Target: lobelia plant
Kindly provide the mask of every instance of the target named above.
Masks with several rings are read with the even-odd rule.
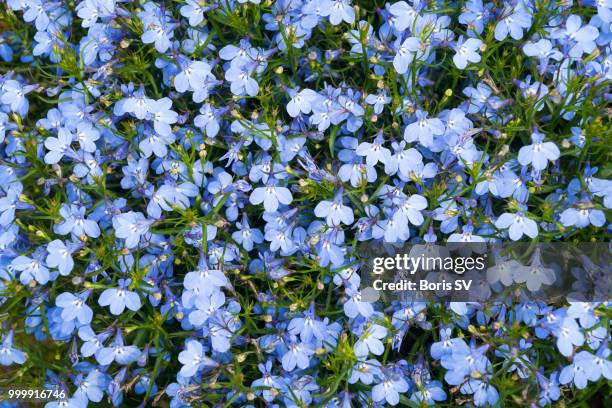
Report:
[[[460,242],[608,242],[612,196],[609,159],[612,64],[612,3],[608,1],[511,0],[507,1],[237,0],[136,1],[128,0],[0,0],[0,388],[61,389],[62,397],[45,401],[45,407],[129,406],[300,407],[464,406],[581,407],[603,405],[611,379],[609,302],[560,302],[528,301],[509,303],[371,301],[361,292],[361,273],[365,260],[359,244],[379,245]],[[552,278],[536,252],[531,265],[539,276],[508,262],[486,272],[496,282],[539,288]],[[22,406],[20,400],[1,401],[0,407]]]

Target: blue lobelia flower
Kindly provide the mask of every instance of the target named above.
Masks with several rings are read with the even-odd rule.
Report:
[[[263,235],[259,229],[250,227],[246,213],[244,213],[243,216],[242,221],[236,223],[238,230],[232,233],[232,239],[242,246],[245,250],[250,251],[254,248],[254,244],[258,244],[262,243],[264,239]]]
[[[580,16],[574,15],[570,15],[566,21],[565,27],[552,30],[550,38],[562,40],[564,44],[564,51],[566,51],[571,58],[581,58],[584,53],[591,54],[597,47],[595,41],[599,35],[599,32],[597,28],[591,25],[586,25],[582,28],[582,21]]]
[[[104,342],[111,336],[112,332],[111,330],[106,330],[101,333],[96,335],[91,326],[87,325],[79,327],[78,331],[78,335],[81,340],[83,340],[83,343],[80,349],[82,355],[85,357],[95,356],[96,360],[98,360],[98,356],[100,352],[104,347]]]
[[[400,399],[400,395],[408,391],[409,389],[409,383],[399,373],[394,370],[386,369],[382,370],[381,382],[372,388],[372,397],[373,401],[378,402],[385,401],[391,405],[397,405]]]
[[[603,211],[594,207],[593,203],[587,199],[585,194],[582,201],[576,204],[578,208],[571,207],[565,210],[559,215],[559,220],[564,227],[575,226],[579,228],[584,228],[592,224],[594,227],[602,227],[607,220]]]
[[[284,339],[286,346],[286,351],[282,357],[281,361],[283,369],[287,371],[292,371],[297,367],[300,369],[306,369],[310,364],[310,357],[315,353],[309,343],[298,341],[297,337],[293,336],[285,336]]]
[[[519,211],[515,213],[503,213],[495,222],[495,226],[500,229],[504,229],[508,228],[509,237],[514,241],[519,240],[524,234],[530,238],[535,238],[538,234],[538,227],[535,221],[526,217],[525,211]]]
[[[354,345],[354,351],[356,356],[361,357],[367,357],[368,353],[371,353],[375,355],[383,355],[385,348],[382,341],[387,335],[387,329],[379,324],[368,324]]]
[[[551,41],[546,39],[541,39],[536,42],[528,42],[524,45],[523,50],[526,56],[535,57],[539,59],[539,70],[540,74],[544,74],[548,66],[550,60],[560,61],[564,55],[554,47]]]
[[[316,92],[312,90],[307,88],[297,91],[297,87],[296,89],[287,88],[287,93],[291,98],[286,107],[287,111],[291,117],[296,117],[302,114],[310,114],[312,110],[312,106],[319,97],[319,96]]]
[[[268,360],[265,364],[258,364],[258,368],[262,375],[262,377],[253,381],[251,387],[255,389],[255,394],[258,395],[261,393],[264,399],[268,402],[273,401],[276,395],[281,389],[285,388],[285,384],[283,382],[283,377],[272,375],[272,361]]]
[[[57,163],[66,155],[70,157],[75,157],[76,155],[71,148],[71,144],[73,140],[73,136],[68,129],[62,127],[58,131],[58,136],[45,139],[44,145],[50,151],[46,153],[44,160],[46,164],[53,164]]]
[[[481,58],[477,51],[478,51],[483,44],[481,40],[473,38],[469,38],[465,41],[463,37],[460,37],[456,44],[455,49],[456,53],[453,57],[453,61],[456,67],[460,69],[464,69],[468,66],[468,62],[475,63],[479,62]]]
[[[249,198],[249,200],[252,204],[257,205],[263,203],[264,207],[267,212],[273,212],[278,209],[279,203],[286,205],[290,204],[293,200],[293,196],[288,188],[279,186],[275,177],[271,177],[268,181],[265,187],[258,187],[254,189]]]
[[[86,207],[82,206],[62,204],[60,208],[60,215],[64,218],[61,223],[54,225],[53,229],[57,234],[64,235],[72,233],[79,238],[86,235],[92,238],[97,238],[100,234],[100,229],[98,225],[95,221],[85,217]]]
[[[13,347],[13,330],[9,330],[5,335],[0,346],[0,364],[7,366],[11,365],[14,363],[19,364],[23,364],[26,359],[26,355],[21,351]]]
[[[180,54],[176,57],[181,70],[174,78],[173,83],[175,88],[178,92],[195,91],[201,87],[206,82],[207,78],[214,77],[211,71],[212,69],[208,62],[197,60],[193,61]]]
[[[100,133],[91,123],[86,121],[82,121],[77,124],[76,133],[76,139],[81,147],[84,151],[92,153],[96,151],[96,146],[95,141],[100,138]]]
[[[49,271],[42,261],[42,255],[40,254],[33,254],[32,257],[21,255],[12,260],[11,263],[12,268],[21,273],[19,278],[21,283],[25,285],[29,284],[34,280],[40,284],[44,284],[48,282],[50,278],[50,274]]]
[[[172,17],[171,11],[162,9],[155,2],[146,2],[143,7],[145,9],[138,14],[142,22],[144,31],[141,37],[143,43],[148,44],[154,43],[155,47],[158,52],[163,53],[171,46],[171,40],[174,35],[174,28],[178,25],[170,22]]]
[[[64,292],[57,297],[55,303],[58,307],[62,308],[61,317],[67,321],[78,320],[79,324],[84,325],[89,324],[93,317],[93,311],[86,303],[86,302],[91,290],[87,290],[79,294],[75,294],[68,292]]]
[[[24,85],[16,80],[9,79],[0,84],[0,102],[7,105],[13,113],[14,112],[23,117],[27,115],[29,108],[29,103],[26,95],[36,89],[36,85]]]
[[[383,112],[384,106],[391,102],[391,98],[387,96],[387,92],[385,88],[383,91],[376,95],[375,94],[371,94],[366,97],[365,102],[370,105],[373,105],[374,113],[379,115]]]
[[[584,337],[579,326],[574,318],[568,317],[564,317],[560,323],[560,324],[554,327],[553,333],[557,338],[556,344],[558,349],[565,356],[570,356],[573,352],[573,346],[580,346],[584,344]]]
[[[73,397],[81,404],[77,406],[84,406],[86,407],[89,401],[94,402],[100,402],[104,396],[104,392],[109,382],[109,376],[96,369],[89,372],[85,378],[82,373],[78,375],[74,382],[77,388],[73,395]]]
[[[23,185],[18,182],[10,183],[6,189],[6,196],[0,198],[0,226],[7,227],[13,223],[15,219],[15,210],[21,210],[32,209],[34,205],[22,201],[22,197]]]
[[[202,370],[215,367],[219,365],[216,361],[205,355],[203,346],[199,341],[192,339],[188,339],[185,343],[185,350],[181,351],[178,356],[178,360],[183,366],[178,373],[184,377],[192,377]]]
[[[374,143],[363,142],[356,147],[355,152],[359,156],[366,157],[366,164],[369,166],[375,166],[379,162],[385,164],[389,162],[391,154],[388,148],[383,147],[384,141],[382,131],[379,131],[377,135],[373,142]]]
[[[128,290],[128,287],[131,282],[131,279],[119,279],[118,284],[118,288],[113,288],[105,289],[99,297],[98,302],[101,306],[110,306],[110,310],[113,315],[119,315],[124,311],[126,307],[130,310],[135,311],[139,310],[141,306],[141,300],[137,293],[138,292]]]
[[[507,5],[502,12],[501,19],[496,25],[494,34],[496,41],[503,41],[509,34],[513,39],[518,40],[522,39],[524,30],[530,28],[532,23],[532,17],[528,10],[526,10],[526,6],[521,2],[517,2],[515,6]]]
[[[74,262],[71,253],[78,247],[69,243],[68,247],[62,240],[54,240],[48,244],[46,249],[48,254],[45,260],[48,267],[54,268],[58,268],[60,275],[65,276],[69,275],[74,266]]]
[[[195,27],[204,21],[204,13],[211,7],[206,4],[200,0],[187,0],[185,5],[181,6],[180,10],[180,14],[188,19],[190,25]]]
[[[115,230],[115,237],[125,239],[125,244],[127,248],[134,248],[138,245],[142,236],[148,233],[150,225],[155,221],[146,219],[142,213],[130,211],[129,212],[117,215],[113,217],[113,227]]]
[[[420,39],[417,37],[409,37],[400,44],[398,43],[397,52],[393,60],[393,65],[395,69],[399,74],[403,74],[407,72],[410,64],[412,63],[420,49],[422,44]]]
[[[223,111],[220,109],[216,109],[209,104],[203,104],[200,109],[200,115],[197,115],[194,119],[194,125],[201,129],[205,130],[206,136],[211,138],[215,137],[218,133],[220,129],[219,119]]]
[[[417,10],[404,1],[400,1],[392,4],[389,8],[389,13],[394,17],[393,22],[394,27],[399,31],[402,32],[406,31],[409,27],[411,27],[416,19],[420,17]]]
[[[428,118],[428,113],[420,110],[415,111],[416,121],[405,127],[404,134],[404,140],[410,143],[418,140],[424,147],[431,147],[433,144],[434,136],[442,135],[445,131],[444,123],[439,118]]]
[[[118,329],[114,340],[108,347],[103,347],[96,355],[97,361],[102,365],[110,365],[113,361],[121,365],[125,365],[137,361],[141,353],[138,347],[131,345],[125,346],[121,330]]]
[[[434,380],[424,385],[420,391],[420,389],[413,393],[410,399],[415,402],[420,403],[425,403],[428,405],[434,405],[438,402],[446,400],[447,396],[440,381]]]
[[[337,226],[343,223],[346,225],[351,225],[354,220],[353,210],[348,206],[344,205],[343,200],[343,190],[341,187],[336,194],[333,201],[328,201],[324,200],[319,202],[313,211],[317,217],[325,217],[326,221],[329,226]]]
[[[225,79],[230,81],[230,89],[233,94],[237,96],[248,95],[253,97],[259,93],[259,86],[256,80],[251,77],[254,70],[253,66],[244,61],[240,61],[232,65],[225,73]]]
[[[172,100],[166,97],[149,103],[149,112],[154,122],[154,128],[157,133],[162,136],[169,136],[172,132],[170,125],[176,123],[178,118],[178,114],[171,110],[172,104]]]
[[[318,319],[315,314],[314,303],[311,303],[308,310],[305,312],[303,317],[297,317],[292,319],[288,324],[287,329],[289,333],[295,336],[299,336],[303,343],[310,343],[313,338],[319,341],[323,341],[326,337],[327,326],[324,322]]]
[[[540,371],[536,372],[536,377],[540,386],[539,405],[543,407],[551,404],[559,399],[561,395],[558,378],[558,372],[551,373],[549,378],[545,377]]]
[[[483,32],[485,24],[490,20],[492,4],[483,4],[483,0],[468,0],[463,8],[463,11],[458,20],[460,24],[468,25],[469,29],[478,34]]]
[[[552,162],[558,159],[560,155],[560,152],[557,146],[552,142],[543,142],[544,138],[543,134],[536,132],[531,134],[532,144],[522,147],[519,151],[518,156],[518,160],[521,165],[525,166],[532,164],[533,168],[540,171],[546,169],[548,161]]]
[[[343,21],[349,24],[353,23],[355,19],[355,12],[353,8],[350,3],[350,0],[324,0],[321,2],[320,15],[323,16],[329,16],[330,23],[335,26],[340,24]]]

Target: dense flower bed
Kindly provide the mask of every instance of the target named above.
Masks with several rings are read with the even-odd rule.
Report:
[[[609,235],[606,209],[612,207],[609,157],[612,1],[443,1],[249,0],[128,1],[124,0],[0,0],[0,386],[60,387],[68,396],[46,407],[125,406],[217,406],[350,407],[396,405],[405,406],[583,406],[609,393],[608,382],[612,377],[608,304],[592,303],[547,305],[539,302],[503,305],[364,302],[360,294],[360,243],[518,241],[603,242]]]

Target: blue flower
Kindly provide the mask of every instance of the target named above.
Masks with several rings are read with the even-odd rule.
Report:
[[[203,104],[200,109],[200,115],[197,115],[194,119],[194,125],[201,129],[205,130],[206,136],[213,138],[217,135],[220,129],[219,118],[220,118],[221,110],[215,109],[209,104]]]
[[[366,157],[366,164],[369,166],[375,166],[379,162],[385,164],[390,161],[390,152],[388,148],[383,147],[384,140],[383,139],[382,132],[379,132],[376,137],[372,143],[363,142],[356,147],[355,152],[358,156],[362,156]]]
[[[533,168],[540,171],[546,169],[548,161],[552,162],[558,159],[560,155],[560,152],[557,146],[552,142],[543,142],[544,138],[543,134],[535,132],[531,134],[532,143],[533,144],[521,147],[518,154],[518,160],[520,164],[525,166],[532,164]]]
[[[552,42],[546,39],[541,39],[535,43],[531,42],[528,42],[524,45],[523,50],[526,56],[535,57],[539,59],[539,73],[544,74],[548,66],[550,59],[560,61],[563,57],[562,53],[553,47]]]
[[[582,21],[580,17],[576,15],[571,15],[567,18],[565,28],[559,28],[552,31],[551,38],[560,39],[564,39],[566,42],[566,49],[569,48],[568,55],[573,58],[581,58],[584,53],[590,54],[597,48],[595,41],[599,35],[597,28],[590,25],[586,25],[582,27]]]
[[[361,292],[357,289],[349,285],[346,289],[346,293],[349,299],[343,305],[344,312],[348,317],[353,318],[357,317],[359,315],[368,319],[374,312],[372,304],[368,302],[362,301]]]
[[[143,43],[148,44],[154,43],[157,51],[161,53],[165,52],[170,46],[176,24],[170,23],[171,15],[171,11],[161,9],[156,3],[148,2],[143,5],[144,10],[138,14],[143,24],[144,31],[141,37]]]
[[[113,217],[113,227],[115,230],[115,237],[125,239],[125,244],[127,248],[133,248],[138,246],[141,237],[147,234],[150,226],[154,221],[146,219],[142,213],[130,211],[129,212],[117,215]]]
[[[306,369],[310,364],[310,358],[314,353],[314,351],[308,343],[303,342],[299,342],[295,336],[285,337],[286,351],[281,359],[283,370],[292,371],[297,367],[300,369]]]
[[[77,388],[73,395],[76,400],[79,401],[81,406],[87,406],[88,402],[100,402],[104,395],[104,391],[109,384],[109,377],[96,369],[90,371],[85,378],[81,373],[74,382]]]
[[[397,52],[393,60],[393,64],[395,69],[399,74],[403,74],[407,72],[410,65],[415,58],[417,53],[421,48],[422,43],[420,39],[416,37],[409,37],[400,44],[399,44],[397,48]]]
[[[70,205],[63,204],[60,208],[60,215],[64,218],[61,223],[54,225],[53,231],[61,235],[65,235],[71,233],[80,238],[86,235],[92,238],[97,238],[100,234],[100,229],[98,225],[95,221],[85,217],[86,208],[84,206]]]
[[[354,346],[355,355],[359,357],[366,357],[370,353],[377,355],[383,355],[385,348],[381,340],[387,336],[387,331],[383,326],[376,324],[371,324],[365,328],[363,332]]]
[[[8,189],[5,185],[6,192],[6,196],[0,198],[0,226],[7,227],[13,223],[15,219],[15,210],[24,210],[33,209],[32,205],[21,200],[25,199],[22,197],[23,185],[17,182],[9,184]]]
[[[23,117],[27,115],[29,108],[29,103],[26,95],[36,89],[36,86],[32,85],[24,85],[18,81],[10,79],[0,83],[0,102],[9,106],[11,111],[16,113]]]
[[[301,114],[307,114],[311,113],[312,105],[319,97],[317,93],[311,89],[305,88],[298,92],[297,89],[288,89],[287,92],[291,98],[286,107],[287,111],[291,117],[296,117]]]
[[[522,39],[524,30],[530,28],[532,23],[532,17],[522,2],[518,2],[515,6],[508,5],[502,12],[501,19],[496,25],[494,34],[496,41],[503,41],[509,34],[513,39],[518,40]]]
[[[21,272],[19,279],[22,284],[27,285],[34,280],[40,284],[44,284],[48,282],[50,278],[50,274],[47,268],[43,263],[42,260],[35,256],[31,258],[27,256],[20,255],[11,261],[11,265],[16,271]]]
[[[0,364],[7,366],[11,365],[14,363],[19,364],[23,364],[26,359],[26,355],[21,351],[13,347],[13,330],[9,330],[5,335],[2,341],[2,345],[0,347]]]
[[[283,378],[278,376],[272,375],[272,361],[268,360],[265,365],[261,364],[258,364],[258,368],[262,375],[262,377],[253,381],[250,388],[254,388],[256,395],[262,394],[264,399],[268,402],[272,402],[280,390],[285,388],[285,384],[282,382]]]
[[[180,10],[181,15],[188,18],[190,26],[197,26],[204,21],[204,14],[210,7],[204,3],[200,0],[187,0],[186,4],[181,7]]]
[[[255,67],[248,63],[243,61],[239,61],[233,65],[225,72],[225,79],[231,82],[230,87],[232,93],[237,96],[248,95],[252,97],[256,96],[259,92],[259,86],[256,80],[251,77]]]
[[[560,215],[560,221],[565,227],[574,226],[580,228],[584,228],[592,224],[597,227],[602,227],[606,221],[604,211],[594,208],[586,208],[569,208],[563,211]],[[589,205],[586,203],[585,207]]]
[[[354,219],[352,208],[343,204],[343,190],[339,189],[333,201],[320,201],[315,208],[314,212],[317,217],[326,217],[327,224],[330,226],[336,226],[341,224],[350,225],[353,223]]]
[[[327,328],[325,323],[322,321],[317,319],[315,314],[314,303],[311,303],[309,309],[304,313],[304,317],[297,317],[292,319],[289,323],[287,329],[289,333],[295,336],[299,336],[303,343],[310,343],[313,338],[319,341],[323,341],[326,337],[326,332]]]
[[[410,143],[418,140],[423,146],[428,147],[433,146],[434,136],[442,135],[445,131],[445,127],[442,121],[437,118],[428,118],[428,113],[420,110],[415,111],[416,121],[405,127],[404,134],[404,140]]]
[[[110,17],[115,10],[115,0],[85,0],[77,5],[76,9],[78,17],[82,18],[81,26],[86,28],[91,26],[99,20],[97,19]]]
[[[288,188],[279,186],[275,179],[270,179],[265,187],[258,187],[254,189],[249,198],[249,200],[252,204],[257,205],[263,203],[264,207],[267,212],[273,212],[278,209],[279,203],[286,205],[290,204],[293,200],[293,196]]]
[[[540,388],[539,406],[545,406],[550,405],[553,401],[557,401],[561,395],[558,378],[558,372],[554,372],[550,374],[550,378],[545,377],[542,373],[538,372],[536,374]]]
[[[482,34],[485,24],[489,21],[491,12],[492,4],[483,4],[483,0],[470,0],[466,2],[462,13],[458,18],[459,23],[466,25],[477,34]]]
[[[560,352],[565,356],[570,356],[573,352],[573,346],[581,346],[584,342],[584,337],[575,319],[570,317],[565,317],[555,329],[554,333],[557,338],[556,344]]]
[[[73,135],[65,128],[59,128],[57,137],[50,137],[46,139],[44,145],[50,151],[44,156],[45,163],[52,164],[58,163],[65,155],[72,157],[77,156],[70,147],[73,140]]]
[[[225,295],[220,291],[213,291],[208,295],[200,295],[196,297],[193,306],[195,308],[189,315],[189,322],[196,327],[202,327],[215,313],[218,310],[225,304]],[[189,306],[189,304],[185,304],[185,306]]]
[[[205,296],[209,296],[220,288],[225,286],[229,283],[226,276],[220,270],[214,269],[210,269],[203,254],[201,254],[199,259],[198,268],[194,271],[188,272],[185,276],[183,284],[188,291],[193,291],[197,294]]]
[[[469,38],[465,41],[462,36],[458,41],[455,47],[456,53],[453,57],[453,61],[456,67],[460,69],[464,69],[468,66],[468,62],[475,63],[479,62],[481,58],[477,51],[478,51],[483,44],[481,40],[473,38]]]
[[[524,234],[530,238],[535,238],[538,234],[538,227],[535,221],[527,218],[524,211],[519,211],[515,213],[503,213],[495,222],[495,226],[500,229],[504,229],[508,228],[509,237],[514,241],[519,240]]]
[[[157,133],[162,136],[169,136],[172,132],[170,125],[177,122],[178,114],[171,110],[172,102],[169,98],[163,98],[156,101],[151,101],[149,104],[149,112],[152,116],[152,120],[154,121],[154,128]]]
[[[243,216],[242,222],[237,222],[236,225],[238,230],[232,233],[232,237],[238,244],[242,245],[245,250],[250,251],[252,250],[255,243],[259,244],[263,242],[264,237],[260,230],[256,228],[251,228],[248,222],[246,212]]]
[[[442,386],[442,382],[435,380],[425,384],[422,390],[420,389],[413,393],[410,399],[415,402],[420,403],[425,403],[428,405],[434,405],[438,402],[446,400],[447,395]]]
[[[420,16],[415,9],[404,1],[400,1],[390,5],[389,9],[389,13],[394,17],[393,24],[395,28],[400,32],[403,32],[413,25],[414,21]]]
[[[174,87],[178,92],[195,91],[204,85],[207,78],[214,77],[211,71],[211,67],[206,61],[192,61],[179,54],[177,58],[182,70],[174,77]]]
[[[48,244],[46,249],[48,254],[45,260],[47,266],[54,268],[58,268],[60,275],[65,276],[69,275],[75,265],[71,255],[75,248],[72,244],[68,246],[61,240],[54,240]]]
[[[130,345],[125,347],[123,337],[121,330],[118,330],[114,340],[108,347],[102,347],[96,355],[97,361],[102,365],[110,365],[113,361],[121,365],[126,365],[135,361],[138,359],[141,353],[137,346]]]
[[[409,383],[398,373],[388,369],[383,369],[382,371],[381,382],[372,388],[372,399],[376,402],[385,401],[391,405],[397,405],[400,400],[400,393],[406,393],[409,389]]]
[[[365,102],[370,105],[374,105],[374,113],[378,115],[382,113],[384,106],[391,102],[391,98],[387,96],[386,90],[384,90],[377,95],[371,94],[366,97]]]
[[[46,29],[50,22],[50,19],[47,10],[53,5],[48,5],[40,0],[29,0],[28,3],[27,8],[23,15],[24,21],[29,22],[35,22],[35,26],[37,30],[42,31]]]
[[[139,310],[141,307],[141,300],[137,293],[138,292],[127,290],[131,282],[131,279],[119,279],[118,284],[118,288],[113,288],[105,289],[99,297],[98,302],[101,306],[110,306],[109,309],[113,315],[120,315],[124,311],[126,307],[130,310],[135,311]]]
[[[323,16],[329,16],[330,23],[335,26],[340,24],[343,21],[351,25],[355,20],[355,13],[349,1],[350,0],[324,0],[321,2],[320,15]]]
[[[89,324],[93,317],[93,311],[86,303],[88,296],[89,298],[90,291],[88,290],[76,295],[69,292],[64,292],[56,298],[55,304],[62,309],[61,318],[67,321],[78,320],[79,324],[84,325]]]

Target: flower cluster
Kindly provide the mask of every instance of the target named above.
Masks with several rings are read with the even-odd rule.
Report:
[[[390,3],[349,0],[188,0],[182,1],[81,0],[0,0],[0,347],[1,383],[63,389],[67,399],[47,403],[47,408],[96,405],[149,406],[168,399],[170,407],[205,406],[351,407],[397,405],[535,406],[585,404],[612,378],[609,343],[611,310],[606,302],[485,304],[476,303],[366,302],[360,290],[361,243],[395,244],[428,242],[603,241],[609,236],[608,209],[612,208],[612,184],[608,160],[612,69],[612,3],[608,1],[401,1]]]

